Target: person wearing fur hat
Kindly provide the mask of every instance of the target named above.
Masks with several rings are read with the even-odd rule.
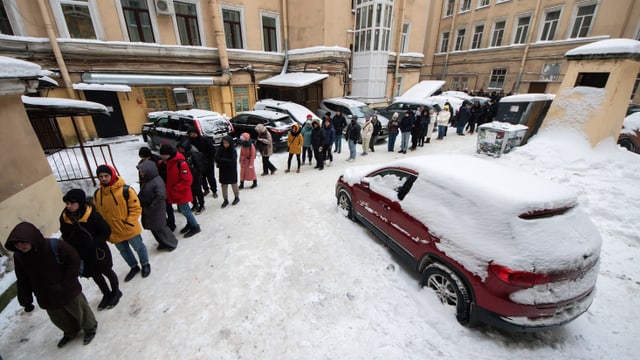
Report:
[[[78,253],[83,262],[83,266],[81,276],[92,278],[104,296],[98,305],[98,310],[110,309],[117,305],[122,295],[117,276],[112,268],[113,264],[111,252],[106,242],[111,234],[111,229],[107,223],[91,204],[87,203],[85,192],[81,189],[71,189],[64,195],[63,200],[65,207],[59,218],[61,235],[63,239],[73,247]],[[109,281],[111,288],[105,280],[105,276]]]
[[[164,217],[166,209],[166,192],[165,183],[159,175],[157,165],[148,159],[139,163],[137,166],[139,172],[141,188],[138,194],[142,208],[141,222],[144,229],[150,230],[155,239],[158,243],[158,250],[163,250],[172,251],[177,247],[178,241],[172,231],[166,224]]]
[[[77,336],[80,331],[84,331],[84,345],[89,344],[95,336],[98,324],[84,294],[79,280],[81,259],[73,247],[66,242],[55,239],[45,238],[37,227],[28,222],[21,222],[13,228],[8,237],[5,245],[6,249],[14,252],[15,272],[17,283],[17,296],[18,302],[24,309],[26,313],[34,310],[33,295],[35,295],[39,306],[46,311],[50,319],[64,334],[57,345],[60,349]]]
[[[273,153],[273,142],[272,137],[266,127],[262,124],[258,124],[255,128],[258,135],[257,141],[262,145],[259,148],[262,157],[263,171],[262,175],[269,175],[270,172],[271,176],[277,172],[277,168],[271,163],[269,158]]]
[[[193,236],[201,231],[200,226],[197,221],[190,208],[189,204],[193,199],[191,188],[193,178],[185,157],[172,146],[168,144],[163,144],[160,148],[160,154],[166,164],[167,170],[166,193],[166,197],[170,204],[176,204],[180,213],[186,218],[187,224],[179,231],[187,238]]]
[[[236,149],[233,144],[233,140],[229,135],[223,137],[221,145],[216,154],[216,163],[219,169],[219,174],[218,178],[222,188],[223,202],[220,208],[224,208],[229,205],[228,196],[228,188],[230,184],[235,197],[232,203],[234,205],[238,204],[240,200],[239,197],[237,167],[238,162]]]
[[[251,186],[252,189],[257,187],[257,176],[254,164],[256,156],[256,150],[252,140],[249,134],[245,132],[240,135],[240,146],[241,144],[239,160],[240,166],[240,183],[239,188],[242,189],[244,188],[244,181],[252,181],[253,183]]]
[[[284,173],[289,173],[291,169],[291,161],[294,155],[296,156],[297,164],[297,168],[296,172],[299,173],[301,164],[301,157],[300,155],[302,151],[304,141],[301,132],[299,125],[296,123],[292,125],[291,129],[288,134],[287,139],[288,148],[289,156],[288,154],[287,168]]]
[[[97,167],[96,173],[100,182],[100,187],[94,192],[94,203],[97,210],[103,217],[111,228],[110,242],[114,244],[125,261],[130,266],[130,270],[123,280],[129,282],[142,269],[142,277],[148,277],[151,271],[146,247],[141,236],[142,228],[139,221],[142,210],[137,194],[132,188],[128,186],[111,165],[104,164]],[[134,255],[131,248],[138,254],[139,262]]]

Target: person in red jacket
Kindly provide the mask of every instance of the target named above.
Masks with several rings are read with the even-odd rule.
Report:
[[[185,234],[185,238],[191,237],[201,231],[200,227],[190,208],[189,204],[192,200],[191,184],[193,180],[189,167],[183,155],[177,151],[174,147],[168,144],[163,144],[160,148],[160,154],[166,164],[167,177],[166,186],[166,197],[170,204],[177,204],[179,212],[186,218],[187,222],[184,228],[180,230],[180,234]]]

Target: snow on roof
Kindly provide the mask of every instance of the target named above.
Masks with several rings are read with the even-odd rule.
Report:
[[[52,78],[48,76],[42,76],[38,78],[39,81],[50,84],[57,87],[58,86],[59,86],[58,82]]]
[[[432,103],[437,104],[442,108],[444,107],[445,103],[449,102],[448,103],[452,106],[454,111],[458,110],[461,105],[462,107],[463,100],[457,97],[451,96],[436,95],[427,98],[426,101],[428,101]]]
[[[471,100],[472,96],[469,95],[469,94],[462,91],[446,91],[440,94],[443,96],[452,96],[465,100]]]
[[[286,87],[293,87],[297,88],[307,86],[314,83],[322,80],[328,78],[328,74],[310,73],[298,72],[300,73],[288,73],[274,76],[270,78],[263,80],[258,83],[261,85],[275,86]]]
[[[555,98],[555,94],[538,94],[531,93],[527,94],[519,94],[502,97],[499,101],[503,103],[508,102],[522,102],[545,101],[552,100]]]
[[[94,84],[80,83],[76,83],[72,85],[74,90],[82,90],[101,91],[124,92],[131,92],[131,88],[127,85],[111,84]]]
[[[82,80],[88,83],[109,84],[138,85],[213,85],[213,76],[182,76],[160,75],[138,74],[125,74],[103,73],[84,73],[82,76]]]
[[[629,131],[640,130],[640,112],[636,112],[636,113],[631,114],[624,119],[624,129]]]
[[[30,105],[54,108],[73,108],[108,113],[108,108],[104,105],[96,102],[59,98],[37,97],[22,96],[22,102],[26,105]]]
[[[338,97],[334,98],[327,99],[324,101],[328,101],[339,104],[349,107],[357,107],[366,106],[367,104],[358,100],[342,97]]]
[[[630,54],[640,54],[640,41],[629,39],[617,38],[619,39],[609,39],[595,42],[575,48],[566,52],[565,56],[569,57],[576,56],[597,55]]]
[[[257,102],[254,106],[254,110],[268,110],[275,109],[281,112],[288,112],[298,123],[303,124],[307,121],[307,116],[311,115],[313,119],[321,120],[315,113],[304,106],[293,102],[285,101],[281,101],[273,99],[262,99]]]
[[[427,81],[422,81],[416,84],[410,88],[401,95],[395,98],[394,102],[404,101],[407,102],[419,102],[430,96],[442,87],[445,83],[445,81],[437,80],[425,80]]]
[[[176,113],[180,115],[183,115],[195,118],[212,117],[222,117],[222,115],[217,112],[209,111],[210,110],[196,109],[190,109],[188,110],[180,110],[174,111],[171,113]]]
[[[336,46],[313,46],[315,47],[310,47],[290,50],[288,51],[290,55],[308,53],[327,51],[331,51],[344,52],[352,53],[350,52],[352,51],[347,48]]]
[[[45,76],[51,74],[51,72],[42,69],[39,65],[29,62],[17,59],[10,58],[8,57],[0,56],[0,78],[37,78],[41,76]]]

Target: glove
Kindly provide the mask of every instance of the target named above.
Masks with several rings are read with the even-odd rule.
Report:
[[[24,311],[28,313],[29,312],[33,311],[35,308],[33,304],[30,304],[24,307]]]

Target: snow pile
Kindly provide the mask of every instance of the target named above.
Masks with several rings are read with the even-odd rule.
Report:
[[[625,117],[622,131],[623,133],[632,134],[636,131],[640,130],[640,112],[637,112]]]

